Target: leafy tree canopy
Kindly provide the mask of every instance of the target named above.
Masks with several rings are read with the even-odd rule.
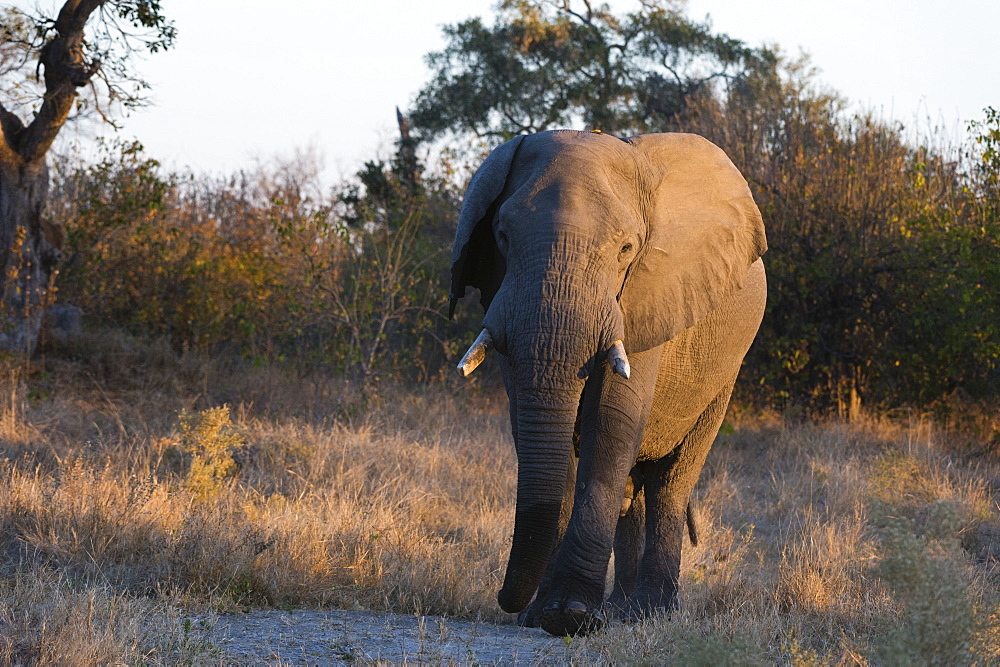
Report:
[[[113,123],[115,105],[131,108],[143,105],[148,84],[135,72],[133,56],[144,51],[154,53],[171,48],[176,37],[176,28],[162,13],[160,0],[67,0],[56,13],[8,6],[0,8],[0,88],[5,92],[0,102],[8,112],[24,117],[40,111],[46,98],[53,95],[61,84],[68,83],[84,93],[76,99],[79,111],[95,111],[106,121]]]
[[[502,0],[496,21],[490,27],[477,18],[443,28],[449,43],[444,50],[427,55],[433,78],[417,96],[411,118],[426,140],[451,132],[503,139],[519,134],[578,124],[618,135],[653,131],[680,112],[697,95],[745,84],[751,77],[772,75],[778,59],[769,49],[754,49],[726,35],[713,33],[709,24],[692,21],[681,12],[681,3],[668,0],[643,0],[638,10],[616,17],[606,4],[565,0]]]

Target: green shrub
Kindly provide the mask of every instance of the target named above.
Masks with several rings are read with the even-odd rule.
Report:
[[[202,411],[195,415],[182,410],[178,422],[179,441],[182,448],[191,458],[188,472],[185,479],[185,487],[198,498],[205,500],[217,495],[238,469],[233,454],[246,446],[230,420],[229,406],[223,406]]]

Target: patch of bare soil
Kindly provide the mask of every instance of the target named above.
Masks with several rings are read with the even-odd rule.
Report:
[[[220,616],[215,624],[213,644],[220,650],[225,660],[245,664],[345,664],[350,663],[401,664],[473,664],[532,665],[570,662],[569,647],[562,639],[550,636],[541,630],[436,617],[353,611],[260,611],[244,614]],[[580,660],[579,649],[574,646],[573,659]]]

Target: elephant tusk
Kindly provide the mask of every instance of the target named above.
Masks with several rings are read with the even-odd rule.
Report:
[[[607,353],[607,359],[613,371],[625,379],[629,379],[630,375],[630,365],[624,348],[623,341],[619,339],[615,341]]]
[[[457,370],[462,377],[468,377],[482,362],[493,345],[492,339],[487,329],[484,328],[465,354],[458,365]]]

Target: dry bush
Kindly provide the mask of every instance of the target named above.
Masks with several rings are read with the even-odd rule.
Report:
[[[661,129],[699,133],[721,146],[746,177],[765,221],[769,246],[765,259],[770,289],[766,315],[736,395],[748,401],[805,405],[827,413],[852,414],[860,402],[872,407],[928,406],[956,390],[980,400],[996,398],[998,374],[998,313],[996,256],[1000,245],[1000,209],[994,203],[1000,165],[1000,113],[986,108],[984,122],[970,122],[967,139],[958,141],[942,127],[906,127],[872,112],[846,114],[847,101],[821,85],[805,59],[796,62],[780,61],[780,76],[750,81],[725,96],[703,95]]]
[[[275,367],[228,369],[209,364],[200,374],[183,370],[194,361],[178,357],[145,383],[111,372],[103,386],[87,378],[88,361],[52,358],[45,373],[35,367],[26,384],[46,384],[47,395],[24,400],[22,437],[0,443],[6,458],[0,465],[0,585],[7,655],[21,661],[57,660],[56,649],[75,646],[90,660],[166,660],[163,656],[214,650],[186,637],[177,604],[196,611],[233,611],[255,607],[334,607],[444,614],[510,622],[494,603],[509,548],[516,470],[503,400],[486,390],[459,392],[441,386],[361,392],[347,381],[320,376],[302,377]],[[719,437],[696,493],[702,541],[684,550],[681,610],[673,616],[572,641],[568,652],[582,660],[657,662],[674,658],[697,664],[787,662],[996,661],[1000,537],[995,480],[1000,467],[990,454],[969,453],[948,434],[924,422],[797,423],[736,412],[732,434]],[[216,419],[200,434],[233,466],[206,495],[191,486],[191,434],[225,402],[233,406],[228,421]],[[34,613],[31,594],[10,592],[37,585],[59,603]],[[145,633],[149,627],[165,628],[160,638]]]
[[[109,144],[94,164],[66,158],[54,166],[53,196],[48,211],[53,223],[67,230],[66,256],[59,278],[60,300],[82,308],[88,320],[146,336],[160,336],[176,350],[226,351],[260,363],[291,359],[365,377],[430,378],[439,371],[445,351],[452,351],[466,327],[448,321],[443,312],[446,296],[439,279],[446,270],[456,210],[454,184],[427,176],[419,187],[404,184],[385,164],[372,162],[359,174],[369,190],[359,195],[357,184],[344,183],[328,193],[320,179],[321,163],[315,154],[300,154],[222,178],[169,172],[134,142]]]

